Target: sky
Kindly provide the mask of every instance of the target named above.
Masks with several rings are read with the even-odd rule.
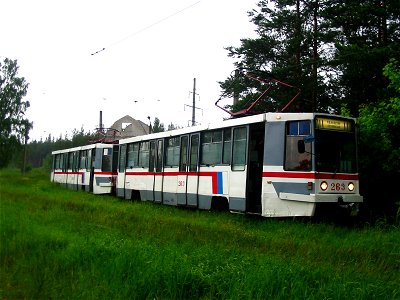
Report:
[[[240,39],[255,37],[255,26],[250,22],[247,12],[255,8],[257,0],[162,0],[146,1],[124,0],[0,0],[1,16],[0,59],[6,57],[17,60],[19,68],[18,76],[23,77],[30,84],[25,99],[31,103],[27,111],[27,118],[34,123],[30,135],[30,140],[44,139],[50,134],[56,138],[67,133],[70,138],[74,129],[94,132],[99,123],[99,112],[103,111],[103,125],[108,128],[118,119],[128,115],[147,124],[157,116],[166,128],[169,123],[184,127],[191,125],[194,77],[196,81],[196,122],[206,124],[229,116],[214,105],[222,93],[218,82],[226,79],[234,69],[234,59],[229,57],[225,46],[240,46]],[[233,99],[223,99],[220,104],[231,104]]]

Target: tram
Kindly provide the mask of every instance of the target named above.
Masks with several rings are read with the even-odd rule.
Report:
[[[126,199],[137,199],[176,206],[184,206],[207,210],[215,208],[222,208],[235,212],[255,214],[265,217],[284,217],[313,216],[318,206],[332,205],[350,210],[355,213],[357,205],[364,200],[359,191],[359,183],[357,167],[357,152],[356,127],[354,119],[340,116],[316,113],[264,113],[256,115],[231,119],[212,124],[141,136],[120,140],[116,181],[116,196]]]
[[[115,186],[118,149],[118,145],[99,143],[89,145],[54,151],[52,152],[53,160],[51,175],[51,181],[64,185],[69,188],[75,190],[85,190],[97,194],[108,194],[115,191]]]

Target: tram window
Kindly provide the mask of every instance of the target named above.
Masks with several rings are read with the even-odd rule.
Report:
[[[84,169],[86,168],[87,158],[87,150],[82,150],[80,153],[80,158],[79,167],[80,169]]]
[[[68,170],[68,153],[64,153],[62,156],[62,169],[64,172]]]
[[[139,146],[139,143],[135,143],[133,144],[129,144],[128,147],[127,163],[127,167],[131,168],[139,166],[138,165]]]
[[[162,171],[163,157],[163,141],[161,140],[159,140],[157,144],[157,153],[156,168],[156,172],[160,172]]]
[[[139,158],[139,166],[143,168],[147,168],[149,165],[149,142],[142,142],[140,143]]]
[[[64,159],[64,154],[60,154],[60,160],[59,169],[60,169],[64,171],[64,163],[65,157]]]
[[[189,171],[191,172],[195,172],[197,171],[198,159],[198,155],[199,139],[199,135],[197,134],[191,136],[190,156],[190,164]]]
[[[102,162],[102,166],[101,170],[105,172],[111,172],[112,170],[112,164],[111,166],[112,160],[112,149],[110,148],[104,148],[103,151]]]
[[[54,169],[60,169],[62,168],[61,163],[61,156],[60,154],[56,154],[55,159],[55,165]]]
[[[188,142],[188,136],[182,136],[181,141],[181,151],[180,158],[179,171],[185,172],[186,170],[187,164],[187,160]]]
[[[125,171],[126,162],[127,146],[128,145],[124,144],[120,146],[119,163],[119,172],[121,173]]]
[[[179,165],[179,150],[180,146],[179,137],[173,137],[175,138],[171,138],[167,139],[166,144],[166,160],[165,165],[170,167]]]
[[[300,121],[288,122],[287,129],[287,135],[296,136],[306,136],[310,135],[311,131],[310,130],[310,121],[306,120],[307,121]]]
[[[285,161],[285,170],[294,171],[311,171],[311,143],[305,143],[305,153],[299,153],[298,148],[298,141],[303,140],[305,136],[309,136],[311,133],[311,122],[307,120],[308,121],[296,121],[288,122],[286,126],[286,138]]]
[[[79,167],[79,152],[77,151],[73,153],[73,171],[78,171]]]
[[[230,128],[228,129],[224,129],[223,134],[223,156],[222,163],[225,164],[230,164],[231,160],[231,130]]]
[[[112,149],[112,172],[117,172],[118,166],[118,158],[119,150],[119,146],[115,145],[114,145]]]
[[[154,172],[154,170],[156,162],[156,143],[155,141],[151,141],[150,144],[150,153],[149,168],[149,172]]]
[[[246,127],[241,127],[237,128],[234,128],[233,133],[233,149],[232,154],[233,152],[232,161],[232,170],[235,171],[242,171],[245,169],[246,159],[246,153],[247,135],[247,131]]]
[[[222,158],[222,130],[217,130],[215,131],[205,132],[203,135],[201,149],[202,153],[201,164],[204,165],[214,165],[221,164]]]
[[[74,157],[72,152],[69,152],[68,155],[68,170],[72,170],[73,166],[73,161]]]
[[[86,150],[88,151],[87,164],[87,169],[85,170],[90,171],[93,165],[93,161],[95,156],[95,149],[90,149],[92,150]]]

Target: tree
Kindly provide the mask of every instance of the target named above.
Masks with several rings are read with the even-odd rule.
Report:
[[[400,59],[400,2],[396,1],[374,0],[359,1],[355,0],[332,0],[324,12],[327,26],[335,33],[335,44],[334,55],[330,63],[338,75],[335,81],[330,81],[335,87],[337,96],[348,108],[353,116],[358,116],[359,108],[362,104],[375,103],[387,95],[387,80],[382,73],[383,67],[388,63],[390,58]]]
[[[236,58],[235,69],[256,73],[262,70],[261,76],[267,77],[271,75],[294,86],[301,88],[302,93],[298,103],[298,110],[304,111],[339,112],[344,104],[353,116],[357,116],[361,103],[373,103],[386,96],[388,84],[381,72],[391,57],[400,59],[400,1],[370,0],[363,1],[351,0],[270,0],[258,1],[258,8],[249,12],[249,16],[257,28],[258,38],[242,39],[240,47],[228,47],[228,56]],[[233,106],[233,110],[240,110],[249,98],[255,99],[260,94],[262,87],[259,83],[231,75],[224,81],[220,83],[223,98],[237,95],[239,99],[238,104]],[[281,109],[284,102],[290,99],[289,93],[294,93],[289,89],[279,89],[267,99],[262,110],[273,111]]]
[[[382,213],[392,216],[396,214],[396,202],[400,197],[400,193],[395,187],[400,180],[400,75],[400,63],[393,59],[385,66],[383,74],[390,80],[389,89],[392,89],[396,95],[387,99],[382,99],[375,103],[371,103],[365,104],[361,107],[358,121],[360,129],[360,171],[362,182],[362,191],[366,197],[366,202],[375,214]]]
[[[182,127],[175,125],[177,124],[173,124],[172,122],[168,125],[167,130],[168,131],[169,131],[181,128]]]
[[[164,124],[160,122],[159,118],[157,117],[155,117],[152,128],[152,132],[156,133],[157,132],[163,132],[165,131],[164,126]]]
[[[332,33],[323,26],[324,21],[321,17],[321,11],[325,6],[319,1],[281,0],[269,1],[264,0],[257,4],[258,8],[249,12],[250,19],[257,27],[256,31],[260,37],[252,39],[241,39],[241,47],[228,47],[229,56],[236,59],[235,66],[238,70],[258,74],[262,77],[273,77],[302,89],[297,109],[303,111],[326,111],[332,106],[331,102],[335,100],[330,93],[325,78],[329,72],[326,67],[320,68],[321,64],[328,59],[329,50],[326,46],[332,39]],[[237,106],[232,109],[238,109],[251,98],[255,99],[260,93],[263,87],[259,83],[231,75],[228,79],[220,83],[222,90],[222,96],[229,96],[238,95],[240,99]],[[282,88],[276,89],[272,97],[265,99],[263,110],[274,111],[281,109],[296,93],[293,89]]]
[[[24,77],[17,77],[18,69],[17,61],[6,58],[0,63],[0,168],[7,166],[11,159],[13,154],[18,150],[21,145],[23,140],[27,140],[29,135],[29,131],[33,126],[25,116],[25,112],[29,106],[29,102],[22,99],[26,96],[28,85]]]

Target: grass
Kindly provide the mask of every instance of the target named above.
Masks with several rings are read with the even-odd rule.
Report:
[[[49,176],[35,170],[23,178],[19,173],[7,170],[0,173],[0,297],[4,299],[29,298],[138,299],[207,299],[211,298],[234,299],[400,299],[400,229],[393,226],[372,226],[344,227],[333,224],[283,219],[263,219],[232,214],[182,209],[144,202],[126,202],[111,196],[96,196],[83,192],[71,191],[49,182]]]

